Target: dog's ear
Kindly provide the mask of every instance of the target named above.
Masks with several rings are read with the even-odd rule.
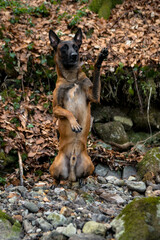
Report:
[[[80,47],[82,43],[82,30],[79,28],[75,35],[74,40],[77,44],[79,48],[80,48]]]
[[[59,37],[58,37],[54,31],[50,30],[49,33],[49,37],[51,46],[55,49],[53,50],[56,50],[58,45],[60,41]]]

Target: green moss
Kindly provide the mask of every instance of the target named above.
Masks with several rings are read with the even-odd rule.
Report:
[[[98,12],[102,5],[103,1],[104,0],[92,0],[91,5],[90,3],[90,8],[93,12],[98,13]]]
[[[104,17],[102,18],[108,19],[110,15],[111,11],[111,9],[115,7],[117,3],[118,4],[120,4],[124,1],[122,0],[92,0],[92,1],[89,7],[90,7],[90,8],[93,12],[98,13],[99,17]]]
[[[12,227],[12,231],[15,232],[20,232],[21,230],[21,225],[17,220]]]
[[[6,161],[7,158],[6,157],[4,152],[0,152],[0,160],[2,161]]]
[[[145,177],[146,176],[150,175],[149,173],[156,175],[157,175],[157,174],[160,170],[160,147],[155,147],[157,148],[153,148],[147,152],[143,159],[140,163],[139,162],[137,166],[138,168],[138,173],[141,178]]]
[[[146,139],[151,135],[149,133],[143,132],[135,132],[132,130],[128,131],[127,133],[129,137],[129,140],[134,143],[138,143],[136,142],[141,141]]]
[[[0,218],[2,221],[6,221],[7,220],[12,224],[16,223],[15,222],[15,220],[14,220],[7,214],[1,211],[3,210],[0,210],[0,211]]]
[[[17,156],[11,154],[11,155],[6,156],[4,152],[0,152],[0,157],[1,163],[3,166],[4,167],[12,163],[17,162],[17,158],[18,160]]]
[[[99,13],[99,17],[103,17],[104,19],[108,19],[110,15],[112,7],[112,1],[110,0],[106,1],[104,1],[100,9],[99,10],[98,15]]]
[[[88,193],[84,193],[81,195],[83,199],[87,202],[91,203],[95,201],[93,197],[89,194]]]
[[[152,240],[159,239],[160,235],[160,220],[158,216],[158,211],[160,203],[160,197],[151,197],[147,198],[143,198],[138,200],[134,200],[124,208],[118,217],[119,220],[121,217],[124,222],[124,226],[125,230],[121,236],[120,236],[119,240],[135,240],[142,239],[140,240],[147,239]]]

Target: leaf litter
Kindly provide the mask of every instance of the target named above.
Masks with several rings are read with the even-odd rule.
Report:
[[[93,63],[101,48],[105,47],[109,47],[109,55],[107,60],[103,65],[103,69],[102,73],[115,68],[121,63],[125,66],[129,66],[133,67],[137,64],[142,66],[152,64],[159,64],[160,60],[160,25],[159,10],[160,4],[159,0],[150,0],[146,2],[145,0],[139,1],[130,1],[126,0],[123,4],[116,6],[108,20],[99,19],[97,15],[86,8],[85,9],[86,14],[81,17],[81,21],[77,23],[77,27],[81,27],[83,32],[83,44],[81,48],[80,53],[86,67]],[[52,182],[48,173],[49,163],[48,159],[56,157],[58,147],[57,128],[56,120],[44,105],[46,101],[51,103],[52,99],[52,95],[39,94],[39,99],[36,105],[31,98],[32,91],[29,89],[25,89],[25,97],[21,100],[19,108],[15,109],[13,105],[12,99],[8,98],[5,102],[0,101],[0,128],[4,130],[0,134],[5,143],[3,147],[5,153],[9,154],[12,149],[28,154],[23,167],[26,172],[25,178],[30,179],[35,170],[40,170],[45,172],[41,176],[34,174],[34,180],[46,180]],[[78,10],[87,7],[86,3],[82,5],[79,2],[63,0],[58,6],[47,1],[46,6],[50,13],[48,17],[39,17],[32,15],[24,14],[20,15],[18,23],[12,24],[10,20],[13,15],[13,10],[9,7],[5,10],[2,9],[0,13],[1,23],[6,27],[2,30],[5,38],[9,38],[11,43],[11,50],[15,53],[19,62],[18,77],[20,80],[27,70],[27,63],[30,56],[33,58],[33,64],[40,63],[40,56],[51,53],[51,49],[48,36],[49,29],[53,29],[58,34],[62,35],[60,39],[67,39],[72,36],[72,31],[74,31],[74,27],[68,27],[71,21]],[[127,164],[133,164],[144,157],[135,151],[120,153],[113,150],[107,150],[100,146],[96,148],[94,146],[97,139],[90,134],[88,145],[88,151],[94,163],[100,162],[107,163],[111,169],[121,167]],[[14,173],[8,175],[9,181],[15,184],[19,184],[17,177],[18,173],[17,168]],[[27,1],[21,0],[24,4],[28,3],[33,6],[39,6],[44,1]],[[22,98],[24,92],[19,90],[15,93]],[[4,39],[0,39],[0,49],[5,43]],[[66,14],[70,12],[71,18],[60,17]],[[3,48],[0,51],[0,57],[3,57]],[[30,30],[30,34],[26,35],[26,30]],[[15,132],[15,137],[11,136],[11,132]],[[27,20],[32,17],[32,24]],[[34,47],[29,50],[29,45]],[[41,161],[41,159],[47,159],[47,161]],[[89,36],[90,31],[93,33]]]

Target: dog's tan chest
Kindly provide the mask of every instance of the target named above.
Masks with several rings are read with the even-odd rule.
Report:
[[[73,87],[67,91],[64,102],[64,108],[72,112],[75,116],[76,117],[80,115],[81,115],[85,114],[87,101],[86,100],[86,95],[85,93],[78,84],[75,83]]]

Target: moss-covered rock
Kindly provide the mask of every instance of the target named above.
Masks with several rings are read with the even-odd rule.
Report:
[[[150,180],[155,176],[157,176],[160,172],[160,147],[155,147],[157,148],[153,148],[147,152],[142,161],[138,163],[137,168],[138,166],[138,172],[139,176],[145,180]]]
[[[102,140],[106,142],[106,143],[113,142],[120,144],[124,144],[124,143],[128,142],[128,137],[124,129],[123,125],[119,122],[109,122],[109,123],[102,124],[104,123],[98,123],[94,124],[94,128],[96,132]]]
[[[110,15],[111,11],[111,9],[115,7],[117,3],[118,4],[120,4],[124,1],[122,0],[92,0],[91,4],[90,5],[90,9],[95,12],[98,13],[99,17],[104,17],[102,18],[108,19]]]
[[[5,213],[0,210],[0,239],[3,240],[19,240],[20,238],[20,234],[22,229],[21,228],[21,224],[16,220],[15,220],[9,216],[9,215]]]
[[[112,228],[116,231],[116,240],[156,240],[160,239],[160,198],[158,197],[147,197],[149,198],[144,198],[136,200],[137,199],[134,200],[125,207],[121,212],[111,223]]]

